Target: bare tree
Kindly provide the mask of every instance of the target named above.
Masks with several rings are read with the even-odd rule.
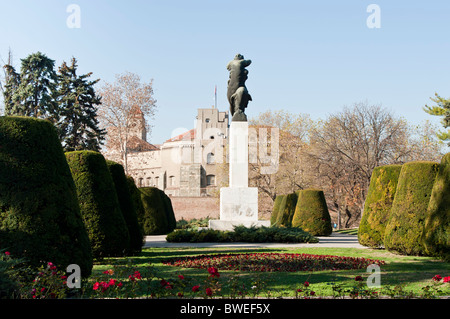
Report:
[[[101,125],[107,130],[106,141],[106,146],[109,152],[115,152],[119,153],[126,172],[128,171],[127,159],[128,151],[128,143],[132,132],[139,123],[136,119],[141,118],[152,118],[156,110],[156,102],[153,91],[153,80],[147,83],[142,83],[139,75],[128,72],[116,75],[116,79],[114,83],[105,83],[98,92],[102,97],[102,104],[99,108],[99,117]],[[150,126],[146,120],[145,132],[150,133]]]

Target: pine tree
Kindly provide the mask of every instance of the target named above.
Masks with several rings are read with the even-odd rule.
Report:
[[[450,146],[450,99],[445,99],[441,97],[435,92],[435,98],[429,98],[438,105],[432,106],[431,107],[427,105],[423,108],[425,112],[431,115],[438,116],[442,116],[443,118],[441,122],[446,130],[437,133],[436,135],[440,140],[444,141],[448,141],[448,145]]]
[[[44,53],[36,52],[21,60],[21,68],[20,73],[16,73],[15,69],[10,65],[5,66],[8,76],[8,80],[5,86],[5,90],[4,94],[5,100],[5,115],[18,115],[49,119],[55,121],[57,109],[57,105],[55,101],[56,78],[56,73],[54,70],[54,60],[49,59]]]
[[[92,72],[79,76],[76,74],[77,68],[77,60],[73,57],[70,66],[63,62],[58,71],[58,121],[57,126],[62,144],[66,151],[85,150],[99,151],[104,139],[105,131],[99,128],[99,123],[97,119],[97,105],[101,105],[101,97],[96,94],[94,86],[99,80],[89,81],[88,79],[92,74]]]

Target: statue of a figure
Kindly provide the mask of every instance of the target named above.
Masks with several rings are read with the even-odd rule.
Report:
[[[245,85],[245,81],[247,80],[248,76],[248,70],[244,69],[251,64],[251,60],[244,60],[243,55],[237,54],[234,59],[227,64],[227,69],[229,70],[230,74],[228,82],[227,96],[230,106],[230,110],[232,118],[232,121],[247,121],[247,117],[244,111],[247,106],[249,101],[253,101]]]

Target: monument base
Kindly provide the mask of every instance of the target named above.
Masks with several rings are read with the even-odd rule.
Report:
[[[270,221],[266,221],[258,220],[258,189],[255,187],[227,187],[220,189],[220,220],[209,220],[209,228],[219,230],[233,230],[234,226],[243,225],[241,226],[250,227],[252,226],[257,227],[263,226],[270,227]]]

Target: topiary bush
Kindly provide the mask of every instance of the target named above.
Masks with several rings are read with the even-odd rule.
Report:
[[[92,255],[88,236],[80,212],[75,185],[55,128],[50,122],[34,118],[22,117],[0,117],[0,249],[6,249],[17,258],[22,258],[33,266],[40,266],[42,261],[51,262],[64,270],[70,264],[78,264],[81,269],[81,276],[88,277],[92,272]]]
[[[297,201],[297,193],[293,192],[295,193],[291,193],[284,196],[281,202],[278,214],[276,221],[276,225],[279,226],[291,227],[293,215],[294,215]]]
[[[69,164],[76,187],[82,216],[88,232],[94,257],[98,258],[114,256],[123,256],[129,247],[130,238],[126,224],[122,213],[120,207],[114,183],[111,175],[109,172],[105,159],[102,154],[92,151],[75,151],[66,153],[66,157]]]
[[[441,163],[432,191],[430,201],[428,207],[427,216],[425,220],[424,235],[423,241],[427,254],[440,257],[447,261],[450,261],[450,153],[448,153],[442,158]]]
[[[358,239],[360,244],[366,246],[374,248],[381,248],[384,244],[384,237],[386,224],[389,218],[392,205],[396,191],[399,177],[402,165],[388,165],[377,167],[373,170],[369,187],[365,203],[363,215],[362,215],[358,230]]]
[[[277,218],[280,208],[282,202],[284,197],[284,195],[277,195],[275,199],[271,216],[270,223],[271,221],[271,226],[275,226],[276,224]]]
[[[173,208],[171,200],[169,196],[162,191],[161,190],[161,195],[163,199],[165,207],[166,216],[168,221],[168,226],[169,232],[173,231],[176,227],[176,223],[177,224]]]
[[[122,165],[113,161],[107,160],[106,162],[114,183],[120,207],[122,213],[130,236],[130,245],[127,254],[135,254],[141,252],[143,244],[143,235],[140,226],[139,227],[135,206],[130,191],[126,176]]]
[[[144,208],[141,197],[141,193],[137,187],[134,180],[131,176],[126,176],[128,188],[130,192],[131,198],[136,211],[136,215],[141,234],[143,235],[144,234],[143,227],[143,222],[142,218],[144,217],[145,213]]]
[[[164,192],[155,187],[142,187],[144,188],[139,188],[144,209],[144,215],[139,217],[139,219],[142,223],[143,230],[145,235],[157,235],[166,234],[174,230],[176,226],[172,219],[171,214],[173,217],[173,209],[171,212],[170,210],[166,196]]]
[[[390,217],[386,225],[385,232],[384,246],[387,250],[408,255],[421,255],[425,254],[424,247],[421,240],[423,235],[424,226],[424,222],[427,216],[427,211],[431,193],[439,166],[439,164],[434,162],[419,161],[404,164],[401,169],[396,192],[392,206]]]
[[[297,192],[298,196],[297,202],[292,222],[292,227],[299,227],[315,236],[329,236],[332,232],[331,218],[327,206],[324,194],[322,190],[312,189],[305,189]]]

